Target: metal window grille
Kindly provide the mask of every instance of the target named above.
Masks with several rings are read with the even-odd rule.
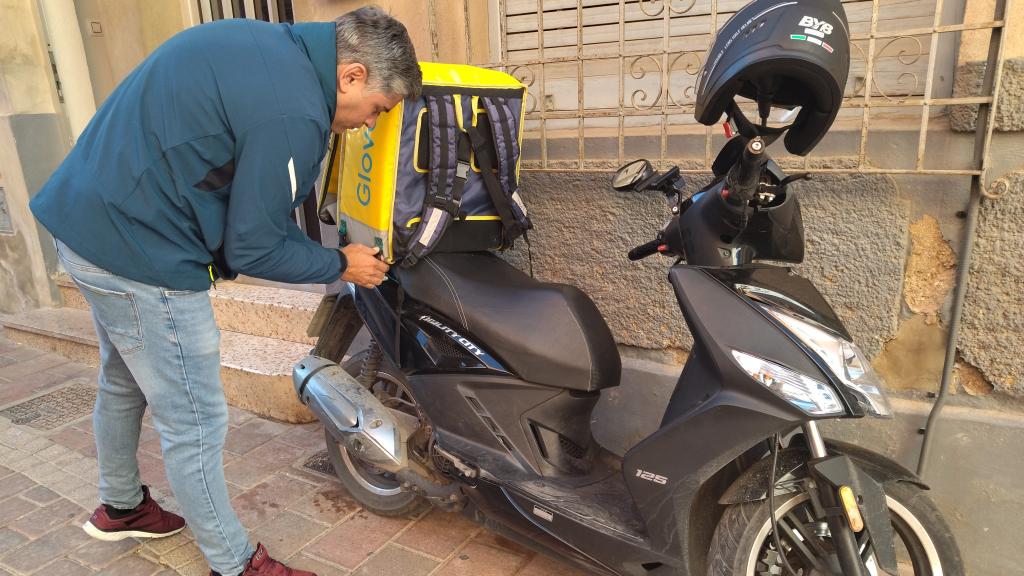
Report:
[[[509,71],[530,87],[524,146],[524,170],[606,170],[638,156],[680,165],[684,172],[704,171],[724,141],[720,128],[699,126],[693,118],[695,82],[716,31],[748,0],[496,0],[500,32],[500,59],[487,65]],[[843,0],[851,28],[851,67],[843,108],[829,136],[806,158],[778,155],[782,165],[812,172],[964,175],[980,175],[986,166],[984,155],[951,163],[948,158],[929,157],[929,140],[948,133],[948,109],[955,105],[994,105],[1002,66],[994,66],[994,81],[978,96],[953,96],[952,84],[961,34],[990,32],[993,56],[989,64],[1001,63],[1000,34],[1005,24],[1005,2],[999,2],[991,19],[976,21],[964,17],[965,0]],[[917,151],[911,162],[896,166],[880,149],[894,134],[906,140],[906,146]],[[992,133],[989,124],[981,148],[986,149]]]
[[[188,25],[194,25],[217,20],[232,18],[250,18],[274,23],[283,22],[294,22],[294,14],[291,0],[182,0],[182,7]]]

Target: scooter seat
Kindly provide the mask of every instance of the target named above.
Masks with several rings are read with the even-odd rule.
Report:
[[[620,358],[612,334],[596,306],[586,294],[574,286],[539,282],[490,253],[437,253],[424,258],[412,268],[394,268],[407,296],[431,307],[459,324],[524,380],[539,384],[584,391],[594,391],[619,384],[621,372]]]

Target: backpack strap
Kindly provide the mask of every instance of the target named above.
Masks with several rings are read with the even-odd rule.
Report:
[[[505,194],[499,181],[494,172],[494,163],[491,143],[486,139],[476,127],[469,127],[468,132],[485,187],[501,220],[503,229],[501,249],[511,247],[513,239],[521,235],[524,229],[512,211],[512,203],[509,196]]]
[[[464,186],[470,170],[470,145],[462,127],[462,95],[424,95],[427,104],[430,135],[430,178],[424,204],[422,221],[411,238],[401,265],[405,267],[411,267],[432,250],[454,220],[459,217]]]
[[[502,97],[484,97],[482,99],[494,137],[494,147],[497,157],[497,165],[500,183],[504,192],[512,201],[512,209],[515,217],[524,231],[532,228],[525,205],[518,191],[518,160],[520,156],[519,129],[508,98]]]

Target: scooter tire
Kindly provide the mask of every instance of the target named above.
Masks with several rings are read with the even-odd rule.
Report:
[[[911,572],[916,576],[963,576],[964,568],[958,547],[951,531],[933,502],[919,486],[907,482],[893,481],[884,485],[895,530],[918,538],[917,543],[906,543],[905,546],[915,546],[917,557],[926,558],[927,567]],[[757,568],[758,561],[751,556],[760,555],[766,538],[771,538],[770,531],[765,536],[765,527],[770,525],[768,500],[737,504],[727,507],[717,526],[709,551],[706,572],[708,576],[757,576],[762,573]],[[792,503],[801,498],[806,499],[806,494],[798,493],[775,497],[776,510],[784,512],[796,506]],[[901,565],[900,575],[908,574]]]
[[[397,491],[393,494],[381,495],[364,486],[365,480],[356,477],[352,467],[346,461],[352,462],[352,458],[347,458],[346,448],[334,439],[329,432],[325,432],[325,437],[328,455],[338,479],[357,503],[366,510],[380,516],[389,517],[415,517],[430,507],[430,503],[415,493],[403,490]],[[355,377],[359,372],[367,353],[362,351],[341,364],[342,368]],[[386,367],[382,367],[382,372],[387,371]],[[398,377],[389,373],[391,377]]]

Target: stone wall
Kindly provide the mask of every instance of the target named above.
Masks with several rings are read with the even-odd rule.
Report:
[[[812,280],[827,298],[896,395],[919,396],[939,390],[964,221],[955,215],[966,208],[968,193],[966,179],[931,179],[923,192],[909,176],[900,180],[878,175],[817,175],[813,180],[794,184],[792,190],[799,195],[805,228],[806,259],[794,269]],[[657,256],[631,263],[624,256],[632,246],[649,240],[670,215],[661,196],[655,193],[619,193],[609,189],[610,172],[523,172],[521,189],[537,228],[506,257],[523,270],[531,268],[538,279],[575,284],[592,296],[626,354],[680,364],[692,343],[665,275],[672,261]],[[1015,351],[1024,347],[1024,267],[1016,253],[1024,243],[1024,172],[1007,177],[1007,191],[999,200],[986,200],[981,211],[962,335],[956,390],[966,392],[953,401],[968,401],[968,396],[990,396],[990,403],[1012,402],[1024,392],[1020,379],[1024,363]],[[687,194],[707,182],[710,175],[688,178]],[[1013,145],[1006,137],[998,145]]]

